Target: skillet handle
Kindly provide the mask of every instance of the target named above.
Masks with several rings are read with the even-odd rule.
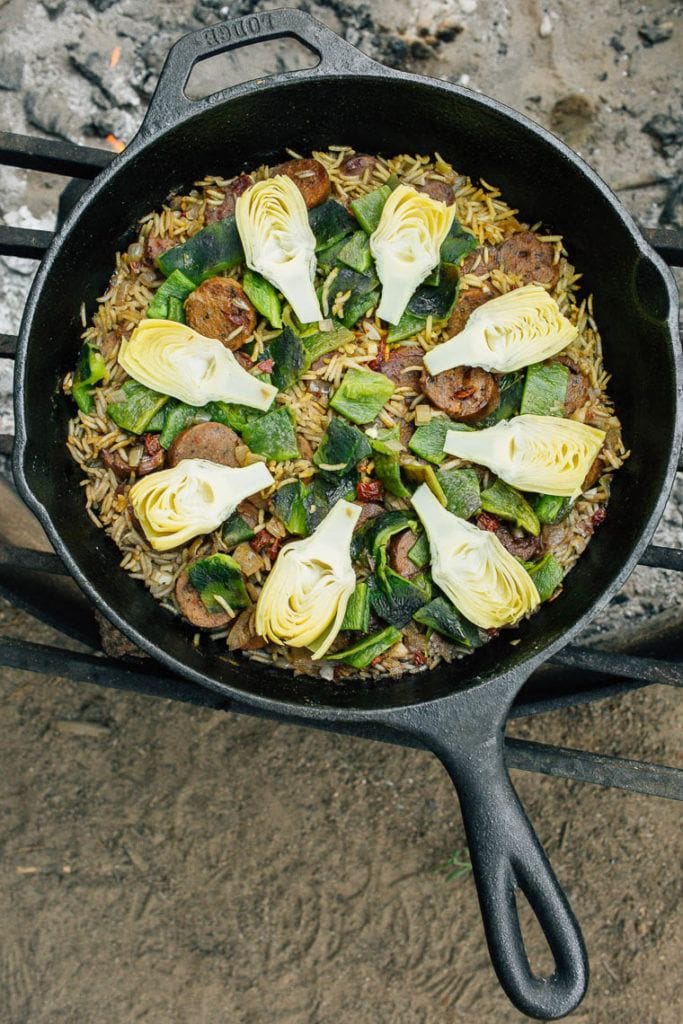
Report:
[[[289,37],[298,40],[319,57],[319,63],[313,68],[297,70],[278,76],[281,80],[290,76],[316,78],[322,75],[364,70],[377,66],[375,62],[308,14],[291,8],[255,13],[244,17],[227,20],[183,36],[171,48],[163,67],[140,132],[157,131],[208,105],[225,100],[243,87],[236,85],[199,100],[190,100],[184,92],[192,69],[200,60],[228,51],[270,40]]]
[[[403,726],[439,757],[450,776],[458,793],[490,956],[501,985],[514,1005],[523,1013],[546,1021],[562,1017],[574,1010],[584,997],[588,981],[588,961],[580,928],[512,784],[504,760],[504,725],[510,698],[504,679],[497,679],[484,688],[458,694],[449,712],[412,719],[403,716]],[[547,979],[533,975],[525,949],[515,898],[516,888],[524,894],[540,924],[555,961],[555,970]]]

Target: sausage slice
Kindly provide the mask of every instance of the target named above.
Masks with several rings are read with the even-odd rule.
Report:
[[[521,537],[515,537],[506,526],[502,525],[494,532],[498,539],[506,549],[509,552],[514,556],[524,561],[531,561],[540,554],[543,546],[543,542],[541,537],[535,537],[529,534],[525,534]]]
[[[368,170],[371,172],[377,164],[377,157],[362,153],[353,153],[344,158],[339,167],[340,172],[347,177],[363,177]]]
[[[455,204],[455,194],[452,186],[446,182],[434,179],[427,179],[423,184],[415,185],[416,191],[426,194],[433,199],[442,202],[448,206]]]
[[[538,283],[552,288],[558,282],[560,271],[559,263],[554,264],[554,248],[551,242],[541,242],[531,231],[523,231],[514,234],[500,245],[498,249],[499,266],[505,273],[517,275],[522,279],[523,284]]]
[[[569,376],[565,400],[564,411],[565,416],[569,416],[584,405],[588,398],[589,387],[586,378],[570,360],[566,359],[559,360],[565,364],[569,370]]]
[[[248,174],[240,174],[223,190],[224,194],[223,201],[218,205],[213,205],[207,204],[205,208],[205,223],[210,224],[234,215],[235,209],[236,198],[247,190],[253,183],[253,178]]]
[[[175,600],[182,615],[194,626],[201,629],[214,629],[223,627],[231,621],[231,616],[223,610],[219,612],[212,613],[207,610],[201,599],[199,592],[195,589],[190,579],[186,568],[178,575],[175,586]]]
[[[478,367],[455,367],[433,377],[424,372],[420,382],[423,393],[435,407],[445,412],[453,419],[460,422],[475,422],[485,417],[497,407],[500,400],[500,392],[497,380],[492,374]]]
[[[189,295],[185,302],[185,314],[188,325],[204,336],[220,340],[225,347],[233,351],[241,348],[254,331],[257,319],[255,310],[240,284],[232,278],[215,277],[204,281]]]
[[[168,466],[173,467],[185,459],[203,459],[230,467],[239,467],[236,455],[236,446],[241,443],[237,434],[227,426],[217,423],[207,422],[193,425],[179,433],[173,442],[168,452]]]
[[[146,261],[153,266],[156,265],[157,258],[176,246],[178,243],[175,239],[156,237],[148,237],[145,242],[144,250]]]
[[[285,175],[292,179],[303,195],[307,208],[317,207],[329,197],[331,186],[329,176],[325,168],[319,161],[312,159],[295,159],[280,164],[273,168],[273,175]]]
[[[236,619],[230,631],[227,643],[229,650],[255,650],[266,646],[266,641],[256,633],[254,622],[255,609],[251,607],[243,610]]]
[[[491,246],[479,246],[467,255],[460,266],[460,275],[473,274],[477,276],[482,276],[499,267],[499,261],[498,248]]]
[[[408,557],[408,553],[415,544],[416,538],[412,530],[408,529],[390,539],[387,550],[389,565],[400,575],[407,578],[417,575],[420,570]]]
[[[389,351],[386,355],[377,359],[377,369],[386,376],[395,384],[400,387],[409,386],[416,390],[418,385],[423,362],[423,352],[420,347],[404,345]]]
[[[492,293],[481,288],[471,287],[460,294],[445,328],[446,335],[449,339],[463,330],[472,312],[477,308],[494,297]]]
[[[360,505],[361,513],[354,529],[358,529],[363,523],[370,519],[375,518],[385,512],[385,508],[381,505],[371,502],[367,502],[361,503],[355,500],[354,504]]]

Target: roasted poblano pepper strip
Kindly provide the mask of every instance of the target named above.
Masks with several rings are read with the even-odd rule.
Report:
[[[417,289],[397,324],[390,328],[387,338],[388,343],[397,342],[413,336],[423,330],[430,315],[436,321],[446,320],[451,313],[457,297],[458,289],[457,280],[445,278],[437,280],[435,286],[425,283]]]
[[[354,499],[357,476],[357,472],[353,470],[346,474],[319,474],[313,479],[312,483],[304,488],[304,503],[306,515],[307,532],[311,534],[318,525],[340,498],[350,501]]]
[[[342,320],[344,324],[347,328],[351,328],[364,316],[371,310],[377,306],[380,296],[380,291],[376,289],[371,291],[357,294],[353,292],[344,305]]]
[[[218,553],[197,561],[188,567],[187,572],[193,587],[197,590],[204,605],[208,612],[213,613],[247,607],[250,603],[239,564],[227,554]]]
[[[552,554],[548,553],[536,563],[525,563],[525,567],[532,579],[538,591],[541,601],[546,601],[550,599],[562,582],[564,574],[562,567]]]
[[[387,341],[391,344],[413,337],[423,330],[426,324],[426,318],[413,313],[407,308],[400,318],[398,324],[391,326],[387,335]]]
[[[400,429],[397,425],[390,429],[379,431],[375,439],[368,434],[373,454],[375,473],[388,492],[400,498],[406,498],[410,496],[410,492],[401,479],[399,453],[403,448],[400,438]]]
[[[197,407],[191,406],[184,403],[172,401],[165,408],[165,417],[159,440],[161,447],[168,449],[177,435],[193,423],[197,417],[199,411]]]
[[[455,218],[450,231],[442,244],[440,254],[442,264],[453,265],[459,265],[467,254],[476,248],[478,243],[475,237],[461,226]]]
[[[520,413],[544,416],[563,416],[569,378],[569,369],[560,362],[546,364],[540,363],[531,365],[527,367],[524,387],[521,400]]]
[[[246,269],[243,276],[242,285],[247,296],[259,313],[264,316],[271,326],[278,329],[282,326],[282,304],[277,291],[274,286],[259,274],[252,270]]]
[[[415,612],[413,616],[415,621],[439,633],[448,639],[466,648],[471,649],[481,646],[484,641],[477,627],[462,616],[452,604],[444,596],[439,596]]]
[[[379,188],[363,195],[351,202],[351,208],[358,222],[368,235],[372,234],[378,226],[383,208],[393,189],[386,184]]]
[[[408,557],[411,562],[419,568],[423,568],[430,563],[430,551],[429,542],[426,533],[422,532],[418,537],[415,543],[408,552]]]
[[[308,217],[311,228],[316,239],[316,251],[324,250],[341,239],[351,234],[355,227],[355,222],[345,209],[338,201],[330,199],[309,211]]]
[[[270,375],[271,383],[281,391],[285,391],[298,381],[306,366],[307,358],[303,340],[290,329],[286,327],[280,334],[271,341],[261,357],[265,359],[273,359],[273,368]]]
[[[369,627],[370,605],[368,587],[365,582],[358,582],[349,600],[340,630],[351,630],[366,633]]]
[[[475,471],[468,468],[458,469],[437,470],[437,479],[441,486],[446,497],[446,506],[449,511],[461,518],[469,519],[480,511],[482,505],[481,498],[479,480]]]
[[[396,510],[387,512],[368,520],[354,532],[351,548],[351,555],[354,560],[358,558],[364,549],[377,561],[381,557],[383,565],[386,565],[386,545],[392,536],[408,528],[415,532],[417,528],[417,520],[403,511]]]
[[[221,402],[210,402],[204,408],[208,419],[225,425],[242,434],[249,425],[262,418],[265,414],[261,411],[243,405]]]
[[[365,435],[355,427],[338,417],[333,416],[324,435],[313,457],[313,461],[324,474],[346,474],[355,467],[360,460],[368,457],[371,453],[370,445]]]
[[[426,483],[429,488],[441,504],[446,508],[447,502],[446,496],[433,467],[422,463],[410,463],[404,462],[402,465],[402,470],[407,480],[418,487],[421,483]]]
[[[368,369],[352,367],[347,370],[339,386],[334,393],[330,401],[330,406],[338,413],[357,424],[369,423],[377,417],[395,390],[393,382],[385,375]]]
[[[244,255],[234,217],[227,217],[202,229],[184,243],[169,250],[158,257],[157,264],[163,273],[168,277],[176,270],[180,270],[196,286],[206,279],[231,269],[243,261]]]
[[[354,333],[342,325],[334,326],[332,331],[319,332],[303,338],[306,358],[306,368],[310,367],[317,359],[326,354],[342,347],[355,339]]]
[[[402,638],[401,630],[389,626],[382,631],[360,641],[356,644],[336,654],[327,656],[330,661],[338,661],[357,669],[365,669],[378,657],[395,645]]]
[[[183,302],[191,292],[195,290],[196,285],[180,270],[174,270],[159,287],[147,309],[146,316],[151,319],[169,319],[184,322]],[[182,319],[178,319],[178,315],[171,315],[171,313],[179,314]],[[177,301],[171,306],[171,300]]]
[[[540,525],[537,515],[531,506],[520,492],[498,478],[492,485],[481,493],[481,504],[483,509],[500,518],[511,521],[534,536],[538,536],[540,532]]]
[[[496,409],[485,418],[477,422],[476,429],[482,429],[494,425],[500,421],[516,416],[519,412],[524,384],[524,375],[518,372],[503,375],[500,381],[500,401]]]
[[[280,462],[299,457],[299,451],[295,427],[295,419],[292,410],[285,406],[279,406],[248,423],[242,431],[242,437],[245,443],[253,453],[264,455],[266,459]]]
[[[418,426],[410,438],[408,446],[411,451],[422,458],[438,465],[445,460],[444,446],[447,432],[452,429],[461,429],[464,425],[455,423],[445,416],[432,415],[430,421],[422,426]]]
[[[571,498],[551,495],[539,495],[534,502],[534,510],[540,522],[543,524],[553,525],[563,520],[569,513],[573,507],[575,501]]]
[[[133,380],[128,380],[122,386],[121,390],[124,396],[124,400],[110,403],[107,407],[107,414],[120,428],[133,433],[143,433],[148,427],[157,412],[169,401],[169,397],[150,390],[143,385]]]
[[[308,489],[301,481],[295,481],[280,487],[273,497],[273,510],[284,525],[289,533],[305,537],[309,532],[307,523],[306,500]]]
[[[369,237],[363,229],[355,232],[342,248],[338,251],[338,259],[354,270],[360,273],[368,272],[372,265],[372,258],[369,245]]]
[[[408,623],[418,609],[430,601],[432,593],[431,581],[427,575],[416,576],[408,580],[387,566],[381,580],[377,575],[371,578],[368,584],[370,604],[375,614],[391,625],[400,628]]]
[[[228,547],[233,547],[240,543],[250,540],[255,536],[254,531],[247,521],[239,513],[235,510],[222,526],[222,537],[224,544]]]
[[[94,401],[91,391],[95,384],[107,378],[107,371],[103,357],[99,349],[89,343],[85,343],[80,350],[73,375],[72,396],[81,411],[87,414],[93,410]]]

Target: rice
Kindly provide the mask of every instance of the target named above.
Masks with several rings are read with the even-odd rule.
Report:
[[[173,197],[160,209],[141,218],[137,237],[124,253],[117,253],[114,273],[89,322],[81,305],[82,339],[100,348],[109,374],[106,383],[96,389],[93,413],[78,412],[69,423],[66,445],[83,473],[82,485],[87,516],[120,548],[122,570],[142,581],[163,606],[177,613],[173,597],[176,578],[189,563],[216,551],[228,551],[219,530],[170,553],[151,550],[130,515],[127,494],[142,453],[139,438],[119,429],[107,415],[107,405],[118,398],[127,376],[116,361],[121,343],[141,319],[164,277],[144,255],[149,240],[159,239],[181,244],[205,226],[207,210],[220,207],[231,179],[211,175],[201,179],[187,195]],[[559,267],[559,278],[552,292],[562,312],[577,326],[578,336],[564,352],[589,382],[589,399],[573,417],[606,431],[602,475],[561,524],[545,528],[547,546],[567,573],[584,551],[596,526],[598,512],[609,500],[611,474],[629,454],[624,450],[619,421],[607,392],[610,377],[603,365],[601,337],[593,314],[593,296],[578,298],[581,276],[570,263],[561,236],[543,231],[543,225],[525,226],[495,185],[458,175],[441,156],[407,155],[380,157],[359,176],[345,174],[343,164],[352,149],[335,144],[326,151],[312,153],[330,175],[331,195],[346,204],[397,176],[409,185],[442,182],[453,187],[458,222],[475,236],[480,247],[468,273],[460,275],[461,294],[472,288],[483,289],[493,297],[520,286],[522,280],[501,270],[490,257],[493,248],[519,229],[533,230],[540,241],[553,246],[553,264]],[[312,457],[330,421],[329,397],[348,369],[373,366],[386,337],[386,330],[371,309],[356,325],[352,342],[318,359],[293,387],[276,399],[294,412],[301,457],[284,463],[267,462],[275,482],[266,497],[290,482],[312,480],[318,471]],[[255,661],[339,681],[353,674],[366,678],[385,678],[426,669],[461,656],[460,650],[435,633],[428,636],[412,623],[403,630],[404,638],[367,670],[358,672],[330,662],[313,663],[308,652],[269,647],[244,654]],[[412,385],[399,386],[378,417],[378,426],[390,428],[402,423],[422,425],[440,414]],[[428,351],[447,337],[444,325],[429,318],[418,335],[397,344],[414,344],[417,352]],[[340,317],[351,292],[335,291],[335,270],[323,282],[322,312]],[[259,508],[255,531],[266,530],[276,542],[286,537],[283,524],[265,508]],[[254,331],[252,355],[255,363],[277,332],[261,317]],[[254,602],[271,565],[269,554],[261,552],[261,566],[245,583]],[[102,451],[118,454],[131,471],[128,481],[122,481],[100,461]],[[227,642],[230,630],[220,629],[209,636],[196,634],[193,643]],[[242,465],[264,459],[240,445],[237,456]],[[385,495],[387,509],[409,508],[408,501]],[[267,178],[271,170],[265,165],[250,173],[256,181]],[[469,465],[459,459],[447,459],[441,469]],[[65,375],[64,390],[70,393],[73,374]],[[493,477],[480,469],[484,487]],[[243,268],[235,268],[230,275],[240,280]],[[373,464],[369,459],[364,468],[369,474]],[[360,567],[359,579],[370,570]]]

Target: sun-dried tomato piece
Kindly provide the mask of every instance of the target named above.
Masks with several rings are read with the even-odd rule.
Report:
[[[271,374],[273,369],[274,363],[272,358],[268,358],[260,361],[255,368],[261,372]]]
[[[599,507],[593,515],[592,520],[593,527],[597,527],[601,525],[605,521],[607,514],[605,507]]]
[[[358,483],[356,490],[356,494],[358,501],[365,502],[382,501],[384,490],[382,483],[376,480],[368,480]]]
[[[483,512],[477,517],[476,524],[478,528],[490,532],[495,532],[499,529],[500,523],[496,517],[487,512]]]

